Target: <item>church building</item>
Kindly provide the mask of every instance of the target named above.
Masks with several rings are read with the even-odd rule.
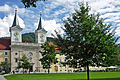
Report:
[[[43,44],[46,40],[46,35],[47,31],[43,28],[42,29],[41,20],[41,13],[40,16],[40,20],[38,26],[38,27],[35,31],[35,43],[23,43],[22,40],[22,33],[21,33],[23,29],[21,28],[17,19],[17,10],[15,10],[15,14],[13,23],[11,27],[10,28],[11,46],[10,44],[11,52],[11,71],[15,70],[18,65],[18,60],[19,62],[18,58],[19,59],[24,55],[26,55],[28,57],[29,61],[32,65],[30,69],[32,69],[29,71],[39,71],[43,72],[43,69],[39,60],[41,56],[40,52],[39,52],[41,48],[42,47],[40,47],[42,42]]]

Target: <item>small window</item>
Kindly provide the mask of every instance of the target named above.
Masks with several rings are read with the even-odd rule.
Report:
[[[59,53],[59,56],[61,56],[61,53]]]
[[[66,62],[66,59],[64,59],[64,62]]]
[[[18,55],[18,53],[15,53],[15,55]]]
[[[5,62],[8,62],[8,58],[6,56],[5,58]]]
[[[69,69],[70,68],[73,66],[69,65]]]
[[[62,65],[60,63],[60,69],[62,69]]]
[[[15,58],[15,62],[18,62],[18,60],[19,59]]]
[[[60,62],[62,62],[62,59],[60,57]]]
[[[8,52],[5,52],[5,55],[8,55]]]
[[[65,69],[67,67],[65,64]]]

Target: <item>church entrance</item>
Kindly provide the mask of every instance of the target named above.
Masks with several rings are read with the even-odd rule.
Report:
[[[28,71],[33,72],[33,66],[30,66],[30,70]]]

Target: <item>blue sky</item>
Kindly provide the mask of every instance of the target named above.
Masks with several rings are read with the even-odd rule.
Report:
[[[13,22],[14,14],[15,7],[16,8],[17,6],[18,12],[18,17],[19,23],[20,25],[23,29],[22,33],[25,33],[34,32],[38,25],[38,23],[40,16],[40,11],[42,11],[42,24],[44,28],[48,31],[47,36],[51,36],[51,33],[54,33],[54,30],[58,29],[57,30],[62,33],[61,29],[60,28],[62,25],[62,19],[66,19],[69,15],[69,14],[73,13],[75,8],[78,8],[78,2],[84,1],[82,0],[47,0],[46,2],[42,2],[42,1],[37,2],[37,6],[36,8],[30,7],[32,8],[24,8],[24,6],[21,2],[21,0],[0,0],[0,37],[7,36],[9,36],[9,26],[10,28]],[[91,8],[90,14],[91,13],[99,13],[101,18],[105,19],[104,20],[104,23],[112,23],[112,26],[110,27],[114,28],[117,27],[116,32],[116,36],[120,36],[120,0],[84,0],[85,2],[89,2],[88,3]]]

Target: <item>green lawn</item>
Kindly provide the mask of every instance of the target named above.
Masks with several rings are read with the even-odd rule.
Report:
[[[23,74],[25,75],[21,74],[18,74],[6,76],[4,77],[8,80],[86,80],[86,73],[84,72],[80,72],[82,73],[57,73],[43,74]],[[120,80],[120,72],[91,72],[90,75],[90,80]]]

